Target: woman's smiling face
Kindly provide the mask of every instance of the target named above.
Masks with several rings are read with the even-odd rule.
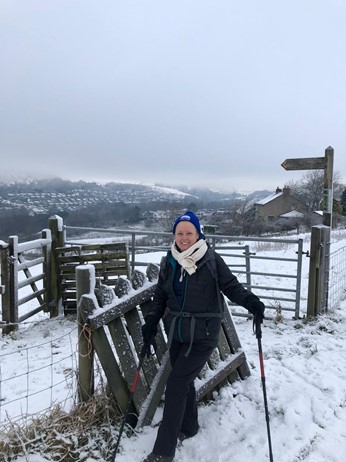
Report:
[[[187,221],[182,221],[176,226],[175,235],[175,241],[177,245],[181,251],[185,251],[199,240],[199,235],[197,230],[195,226],[191,223]]]

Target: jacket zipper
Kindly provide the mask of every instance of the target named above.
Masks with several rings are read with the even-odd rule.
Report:
[[[184,278],[183,276],[183,298],[182,305],[180,310],[181,314],[184,310],[186,300],[187,288],[188,279],[186,275]],[[178,335],[181,342],[183,342],[182,334],[181,330],[182,318],[181,316],[178,321]]]

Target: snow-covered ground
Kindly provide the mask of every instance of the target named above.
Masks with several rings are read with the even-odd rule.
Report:
[[[281,324],[266,323],[263,329],[263,345],[268,403],[270,414],[270,426],[274,460],[280,462],[341,462],[345,461],[346,441],[346,354],[345,348],[346,302],[340,311],[324,316],[311,325],[298,321],[284,320]],[[224,388],[214,402],[200,408],[200,432],[193,439],[185,441],[176,453],[176,459],[182,462],[198,461],[203,462],[264,462],[269,460],[265,418],[256,341],[251,331],[251,324],[243,319],[236,319],[237,330],[252,370],[250,378]],[[122,451],[117,458],[119,462],[138,462],[151,450],[157,430],[147,426],[135,437],[122,439]]]
[[[282,322],[264,321],[262,342],[274,462],[344,462],[346,455],[346,300],[336,310],[332,310],[312,322],[306,323],[303,319],[294,320],[284,312]],[[243,318],[234,317],[236,328],[251,369],[251,376],[244,381],[237,382],[222,389],[213,402],[200,406],[200,431],[194,438],[185,441],[177,450],[175,461],[184,462],[246,462],[250,461],[263,462],[269,461],[267,433],[256,338],[252,332],[252,323]],[[47,319],[20,329],[13,339],[0,338],[0,362],[2,377],[9,372],[14,376],[27,367],[29,350],[25,351],[27,346],[42,345],[35,354],[37,358],[37,367],[47,365],[47,357],[52,358],[49,373],[41,378],[48,387],[50,381],[61,380],[61,384],[53,389],[58,395],[52,399],[65,402],[67,407],[73,403],[73,369],[76,365],[74,355],[77,342],[77,332],[73,321],[61,319]],[[133,437],[127,437],[124,433],[116,460],[120,462],[139,462],[151,451],[155,438],[161,410],[158,410],[152,425],[139,429]],[[19,396],[28,385],[28,377],[24,375],[7,393]],[[302,308],[306,305],[308,263],[304,262],[302,282]],[[42,462],[48,460],[42,455],[37,454],[18,458],[18,462]],[[38,393],[30,398],[32,409],[38,408],[43,399],[50,401],[51,397],[42,398]],[[14,402],[6,411],[18,415],[18,403]],[[335,249],[346,245],[346,240],[335,239]],[[31,391],[42,386],[37,378],[37,383],[30,381]],[[277,256],[283,249],[271,251]],[[58,340],[66,334],[65,341]]]

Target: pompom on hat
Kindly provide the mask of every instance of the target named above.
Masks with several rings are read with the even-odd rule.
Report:
[[[173,227],[172,231],[174,235],[177,226],[180,222],[185,221],[189,222],[193,224],[197,230],[199,234],[199,238],[204,238],[204,237],[199,220],[195,214],[194,213],[190,211],[186,211],[185,213],[177,218],[176,219],[173,226]]]

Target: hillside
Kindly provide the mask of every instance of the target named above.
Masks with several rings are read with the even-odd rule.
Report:
[[[24,208],[32,214],[49,212],[53,209],[69,212],[97,204],[104,203],[146,204],[156,202],[178,202],[202,200],[208,202],[229,202],[243,196],[237,192],[222,192],[212,191],[207,188],[190,188],[183,186],[178,188],[167,185],[156,185],[133,183],[118,183],[114,182],[103,184],[92,182],[63,180],[59,178],[45,179],[28,179],[17,181],[0,179],[0,210],[10,210]]]
[[[100,184],[81,181],[75,182],[63,180],[56,178],[49,180],[32,180],[25,182],[20,182],[5,184],[0,184],[0,210],[7,210],[23,208],[32,214],[43,213],[47,213],[52,210],[67,211],[69,212],[83,208],[100,204],[112,204],[116,203],[137,204],[167,201],[167,200],[180,202],[187,198],[196,199],[196,197],[173,188],[139,184],[115,183]]]
[[[66,224],[76,226],[99,227],[117,227],[141,224],[146,227],[160,224],[152,220],[157,212],[165,212],[157,214],[161,217],[171,211],[174,216],[177,210],[187,209],[212,211],[217,209],[228,210],[237,200],[247,200],[247,196],[236,192],[217,191],[202,187],[192,188],[183,185],[175,187],[163,184],[152,185],[148,184],[112,182],[103,184],[92,182],[64,180],[60,178],[39,179],[27,178],[16,179],[12,178],[4,179],[0,177],[0,239],[6,240],[11,235],[17,235],[22,239],[33,239],[35,235],[47,226],[48,217],[58,214],[63,217]],[[267,195],[269,191],[255,192],[258,198]]]

